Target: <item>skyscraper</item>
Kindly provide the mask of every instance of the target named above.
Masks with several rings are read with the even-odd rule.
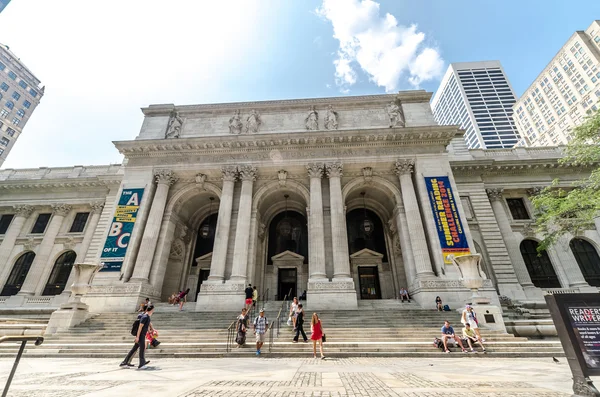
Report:
[[[0,44],[0,166],[2,165],[10,151],[21,134],[23,129],[40,101],[44,93],[44,88],[39,88],[40,82],[27,68],[16,55],[11,52],[8,46]]]
[[[600,89],[600,20],[596,20],[584,31],[576,31],[567,41],[542,72],[514,105],[514,118],[518,129],[524,141],[523,145],[538,146],[551,146],[565,144],[570,140],[570,129],[582,123],[587,114],[599,109]]]
[[[514,92],[499,61],[474,62],[454,63],[450,64],[444,77],[432,100],[431,105],[435,119],[441,125],[457,125],[466,130],[465,138],[468,148],[476,149],[512,148],[520,140],[512,118],[512,107],[516,99]]]
[[[0,12],[2,12],[6,6],[10,3],[11,0],[0,0]]]

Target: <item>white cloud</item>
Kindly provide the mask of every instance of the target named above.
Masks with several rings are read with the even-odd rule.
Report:
[[[395,17],[387,12],[385,16],[380,16],[380,4],[372,0],[323,0],[322,5],[316,11],[318,15],[330,21],[333,27],[333,37],[339,41],[339,50],[334,61],[336,82],[344,91],[357,82],[357,75],[354,68],[357,63],[375,84],[385,87],[386,91],[394,91],[398,89],[404,76],[412,86],[418,86],[421,82],[437,78],[442,74],[444,63],[437,49],[425,45],[425,34],[418,31],[416,24],[409,27],[399,25]]]

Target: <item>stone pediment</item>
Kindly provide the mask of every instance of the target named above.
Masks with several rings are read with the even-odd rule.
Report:
[[[212,261],[212,257],[213,253],[211,252],[210,252],[195,259],[196,263],[204,262],[208,261]]]
[[[286,251],[271,257],[271,258],[273,262],[278,261],[302,261],[304,260],[304,256],[298,254],[287,250]]]
[[[349,256],[353,259],[382,259],[384,255],[369,249],[365,248]]]

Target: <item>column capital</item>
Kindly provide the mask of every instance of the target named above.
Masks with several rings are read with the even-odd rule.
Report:
[[[55,215],[61,216],[65,216],[70,212],[72,208],[70,205],[64,204],[52,204],[51,206]]]
[[[340,179],[343,175],[343,164],[340,162],[334,162],[332,163],[327,163],[326,166],[327,174],[329,178],[336,177],[340,177]]]
[[[502,198],[504,188],[494,188],[492,189],[486,189],[486,194],[487,192],[488,198],[492,201],[501,200]]]
[[[29,205],[16,205],[14,206],[13,207],[15,212],[17,216],[21,216],[25,218],[27,218],[31,215],[34,210],[34,207]]]
[[[238,175],[238,167],[236,166],[231,165],[229,166],[223,166],[221,169],[223,175],[222,177],[224,181],[235,181]]]
[[[169,186],[173,185],[177,180],[177,179],[172,171],[168,169],[161,169],[163,170],[158,170],[154,172],[155,182],[158,184],[165,184]]]
[[[539,195],[544,189],[544,187],[533,187],[526,190],[526,191],[529,196],[532,197]]]
[[[412,159],[399,159],[395,162],[394,167],[394,172],[399,176],[405,174],[409,174],[413,173],[414,169],[414,160]]]
[[[90,203],[91,213],[93,214],[97,213],[101,213],[103,208],[105,204],[101,202],[92,202],[94,203]]]
[[[310,163],[306,165],[307,173],[308,171],[309,178],[316,178],[320,179],[323,177],[324,169],[324,165],[321,163]]]
[[[257,176],[257,168],[253,166],[249,165],[243,165],[238,167],[239,175],[240,179],[243,181],[255,181]]]

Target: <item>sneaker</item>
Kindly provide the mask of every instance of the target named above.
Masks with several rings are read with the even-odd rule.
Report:
[[[461,351],[464,353],[468,353],[468,351],[464,349]]]
[[[323,356],[322,355],[321,360],[325,360],[326,358],[327,357]]]
[[[292,343],[298,343],[298,341],[297,340],[293,340]]]
[[[308,343],[308,340],[304,340],[304,343]]]
[[[140,369],[144,367],[151,362],[148,360],[146,361],[142,364],[138,366],[138,369]]]
[[[119,366],[122,367],[134,367],[134,364],[122,362]]]
[[[450,353],[450,351],[449,350],[445,350],[445,353]]]
[[[487,340],[482,338],[481,341],[483,342],[487,342],[485,341]]]

